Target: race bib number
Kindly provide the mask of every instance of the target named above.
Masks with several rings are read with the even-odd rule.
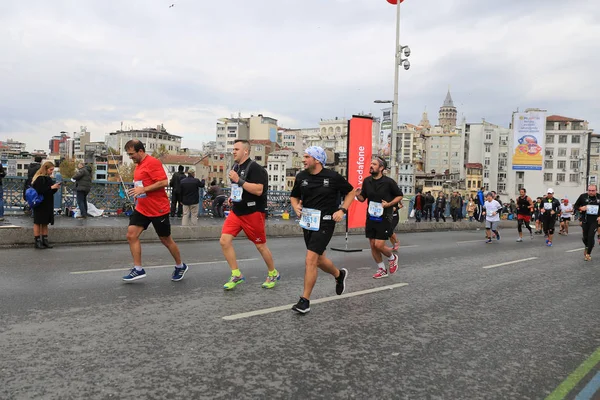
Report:
[[[318,231],[320,228],[321,212],[322,211],[308,208],[303,208],[299,224],[303,228],[312,231]]]
[[[140,181],[135,181],[134,184],[135,187],[144,187],[143,183],[140,179]],[[144,198],[148,195],[145,193],[141,193],[143,194],[137,195],[137,198]]]
[[[369,219],[372,220],[377,221],[381,221],[382,219],[383,211],[384,211],[382,203],[370,201],[369,203],[368,210]]]
[[[232,202],[241,202],[242,200],[243,188],[240,186],[236,184],[232,184],[231,187],[231,195],[230,197]]]
[[[547,210],[552,210],[552,203],[550,203],[546,202],[545,204],[544,202],[544,209]]]
[[[586,211],[588,215],[598,215],[599,207],[598,205],[587,205]]]

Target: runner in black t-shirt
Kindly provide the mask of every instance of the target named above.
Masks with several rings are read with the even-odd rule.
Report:
[[[584,261],[591,261],[591,253],[595,243],[595,234],[598,228],[600,217],[598,209],[600,208],[600,197],[597,193],[597,189],[596,185],[588,185],[588,192],[580,195],[573,207],[574,210],[579,210],[581,215],[582,223],[581,222],[583,236],[582,239],[585,246],[584,253]]]
[[[266,263],[268,270],[266,281],[262,284],[262,288],[273,288],[280,277],[279,272],[275,269],[272,255],[266,243],[265,219],[267,198],[268,176],[264,168],[249,158],[250,144],[247,140],[236,140],[234,144],[233,157],[236,164],[228,175],[232,183],[231,194],[232,210],[223,224],[220,242],[222,250],[232,272],[230,279],[224,286],[224,290],[230,290],[234,288],[245,280],[238,267],[235,251],[232,242],[242,229],[249,240],[253,242]]]
[[[534,205],[532,200],[526,193],[526,189],[522,187],[519,191],[519,196],[516,201],[517,211],[518,233],[519,237],[516,242],[523,242],[523,237],[522,228],[523,222],[530,233],[530,239],[533,239],[533,232],[530,226],[531,217],[533,210]]]
[[[402,200],[403,194],[395,181],[391,178],[382,174],[387,166],[386,162],[383,158],[377,157],[372,160],[370,167],[370,176],[364,179],[363,186],[356,190],[358,201],[363,202],[368,199],[368,206],[366,216],[365,235],[369,240],[372,254],[378,268],[373,278],[378,279],[383,278],[388,276],[388,271],[385,267],[383,261],[383,254],[387,257],[389,265],[389,274],[396,273],[397,267],[398,256],[393,253],[393,249],[385,246],[386,242],[393,233],[392,224],[394,206],[395,206]]]
[[[303,162],[305,169],[296,176],[290,199],[294,211],[300,218],[300,224],[303,228],[304,238],[307,249],[305,264],[304,292],[297,304],[293,306],[292,310],[304,314],[310,311],[310,297],[317,278],[317,267],[334,276],[336,283],[336,293],[341,296],[345,289],[345,282],[348,272],[344,267],[339,271],[325,255],[325,250],[333,234],[335,227],[335,223],[342,220],[354,198],[353,188],[341,175],[334,171],[324,168],[326,161],[326,155],[323,149],[317,146],[312,146],[305,150]],[[342,206],[338,206],[338,194],[344,196]]]

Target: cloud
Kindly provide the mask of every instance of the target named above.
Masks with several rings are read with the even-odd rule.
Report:
[[[348,116],[360,112],[380,113],[373,100],[393,98],[395,8],[383,0],[279,0],[207,2],[187,0],[174,1],[148,0],[85,2],[32,0],[6,3],[0,18],[0,50],[11,57],[0,58],[0,139],[11,138],[25,141],[32,148],[47,147],[48,139],[62,130],[73,132],[86,125],[96,141],[120,127],[121,121],[138,128],[163,123],[170,132],[183,136],[184,147],[199,147],[201,142],[214,139],[216,119],[234,114],[260,113],[280,119],[280,125],[292,128],[316,127],[320,118]],[[412,47],[410,71],[400,70],[400,120],[417,123],[426,106],[433,123],[449,85],[460,114],[474,122],[483,117],[506,127],[512,111],[529,107],[547,108],[549,112],[585,118],[594,126],[600,119],[600,111],[594,98],[600,90],[595,68],[600,61],[600,10],[591,1],[542,0],[490,2],[478,0],[407,0],[402,4],[401,42]]]

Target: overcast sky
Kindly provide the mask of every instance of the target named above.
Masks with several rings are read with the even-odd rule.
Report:
[[[163,123],[170,133],[183,136],[183,147],[200,148],[202,142],[215,139],[216,119],[241,112],[243,116],[260,113],[279,119],[280,126],[292,128],[316,127],[321,118],[348,117],[359,112],[381,113],[375,99],[392,99],[395,34],[395,8],[384,0],[51,0],[2,1],[0,16],[0,140],[11,138],[26,142],[29,149],[48,149],[48,139],[62,131],[73,132],[86,125],[94,140],[104,140],[104,135],[124,125],[139,128]],[[547,109],[550,113],[585,119],[598,131],[600,120],[600,8],[594,0],[407,0],[402,4],[401,43],[411,47],[411,70],[400,69],[400,122],[418,123],[426,107],[431,123],[437,123],[437,114],[449,86],[460,118],[464,115],[469,122],[490,121],[507,127],[513,110],[534,107]]]

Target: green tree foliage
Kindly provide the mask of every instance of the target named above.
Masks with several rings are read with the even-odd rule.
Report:
[[[64,180],[68,180],[72,178],[75,174],[77,170],[77,161],[74,159],[65,159],[60,162],[60,166],[59,169],[62,176]]]
[[[123,182],[128,183],[133,182],[134,170],[135,170],[135,166],[134,162],[129,164],[122,164],[118,166],[119,173]]]
[[[165,145],[163,144],[161,144],[151,155],[156,158],[159,158],[167,154],[168,154],[168,150],[167,150]]]

